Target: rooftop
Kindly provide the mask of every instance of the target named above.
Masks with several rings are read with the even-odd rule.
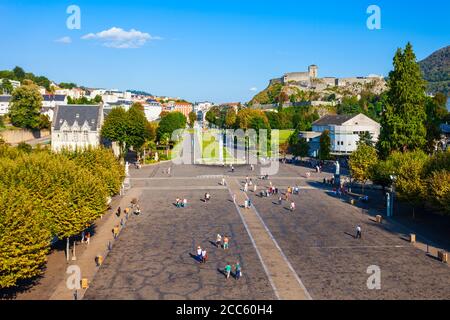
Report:
[[[327,115],[312,123],[314,124],[313,125],[321,126],[328,125],[341,125],[351,119],[355,117],[355,115]]]
[[[61,105],[56,108],[55,115],[53,121],[53,126],[54,130],[59,130],[64,122],[67,122],[70,127],[77,121],[78,125],[83,125],[86,121],[92,130],[97,129],[100,113],[102,109],[101,105]]]

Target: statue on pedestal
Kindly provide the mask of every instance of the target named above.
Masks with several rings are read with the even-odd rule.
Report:
[[[125,165],[125,176],[127,176],[128,178],[129,174],[129,165],[128,160]]]

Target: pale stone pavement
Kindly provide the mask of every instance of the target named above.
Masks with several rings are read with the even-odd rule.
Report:
[[[90,284],[91,283],[100,267],[96,267],[95,258],[100,254],[105,260],[108,253],[108,242],[111,242],[113,249],[114,247],[114,241],[112,230],[118,224],[121,232],[120,219],[123,218],[125,222],[125,217],[123,211],[119,218],[115,214],[117,207],[112,210],[113,211],[102,218],[107,220],[101,228],[97,229],[95,235],[91,236],[90,244],[77,244],[88,246],[81,256],[77,256],[77,260],[71,262],[66,266],[74,265],[79,266],[81,270],[81,279],[86,278]],[[74,290],[68,289],[66,282],[70,274],[66,274],[66,278],[58,286],[50,298],[50,300],[74,300]],[[126,207],[130,207],[131,201],[134,198],[138,198],[140,194],[140,190],[136,189],[131,189],[120,201],[119,205],[122,209],[122,212]],[[77,291],[78,299],[82,299],[88,289],[81,289]],[[130,211],[129,220],[133,219],[133,215]]]
[[[284,300],[310,300],[311,298],[305,287],[276,242],[253,206],[247,209],[241,207],[245,200],[248,199],[247,195],[242,191],[240,186],[236,179],[231,178],[227,178],[226,181],[232,195],[236,195],[236,205],[238,210],[250,236],[253,240],[253,244],[258,254],[278,298]]]

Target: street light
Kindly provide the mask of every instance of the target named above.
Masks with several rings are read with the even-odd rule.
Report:
[[[391,183],[391,194],[389,198],[389,193],[387,199],[388,203],[387,207],[388,209],[387,213],[388,217],[392,217],[393,216],[394,206],[395,187],[395,183],[397,179],[397,177],[395,174],[391,174],[390,177]]]

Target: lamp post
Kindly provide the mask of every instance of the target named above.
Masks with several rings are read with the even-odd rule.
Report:
[[[392,182],[391,189],[391,195],[389,201],[390,199],[389,207],[390,205],[390,211],[388,216],[391,217],[393,216],[394,209],[394,205],[395,189],[395,183],[397,179],[397,176],[393,174],[389,176]]]

